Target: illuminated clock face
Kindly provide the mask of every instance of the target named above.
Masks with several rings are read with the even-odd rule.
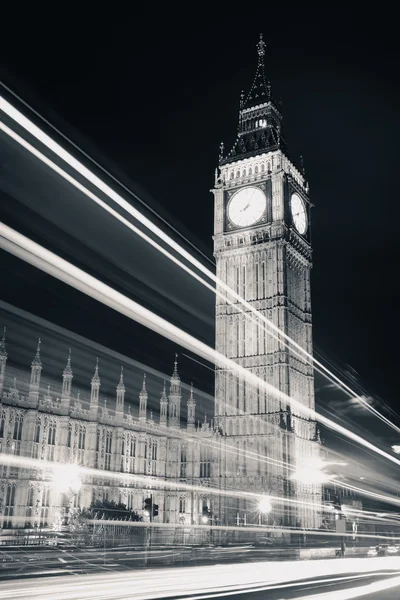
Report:
[[[266,208],[266,197],[261,189],[254,187],[247,187],[234,194],[229,203],[228,208],[228,214],[229,218],[234,225],[240,227],[247,227],[252,225],[259,221],[264,213]]]
[[[295,193],[291,195],[290,206],[293,222],[298,232],[302,235],[306,234],[307,228],[307,216],[304,202],[300,197],[300,196]]]

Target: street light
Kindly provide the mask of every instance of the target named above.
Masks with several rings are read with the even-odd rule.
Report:
[[[292,477],[292,479],[297,481],[306,485],[319,484],[325,483],[333,479],[334,477],[324,471],[324,468],[330,464],[338,464],[336,463],[330,463],[324,462],[322,459],[317,458],[311,459],[303,466],[297,469]]]
[[[78,493],[80,489],[82,484],[79,475],[79,467],[75,464],[67,464],[65,465],[59,465],[56,467],[54,467],[52,480],[55,487],[59,493],[65,493],[72,492],[72,496]]]
[[[272,510],[272,507],[270,499],[268,496],[263,496],[259,501],[258,506],[260,513],[267,514]]]
[[[79,492],[82,484],[79,474],[79,467],[75,464],[62,464],[54,466],[52,479],[55,489],[66,499],[65,506],[63,506],[64,515],[61,519],[61,524],[68,525],[69,523],[69,513],[73,497]]]

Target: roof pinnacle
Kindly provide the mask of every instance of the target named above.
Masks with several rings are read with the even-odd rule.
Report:
[[[119,382],[117,386],[117,390],[120,391],[125,391],[125,388],[123,378],[123,366],[121,366],[121,370]]]
[[[143,379],[142,388],[140,394],[141,396],[146,395],[147,397],[146,380],[146,375],[144,372]]]
[[[265,54],[265,48],[266,44],[265,43],[263,40],[263,35],[264,34],[260,33],[260,39],[256,46],[257,47],[257,51],[260,58],[264,56]]]
[[[96,365],[94,374],[91,381],[92,384],[96,383],[100,384],[99,369],[99,360],[97,357],[96,361]]]
[[[72,376],[71,359],[71,348],[69,348],[68,358],[67,361],[66,366],[63,372],[63,376]]]
[[[194,393],[193,382],[191,382],[190,391],[190,395],[188,401],[189,402],[194,403],[195,401],[194,397]]]
[[[178,372],[178,355],[176,352],[175,356],[174,367],[173,373],[171,377],[171,380],[179,381],[180,379]]]
[[[41,341],[39,337],[36,353],[35,356],[32,362],[32,366],[42,366],[40,355],[40,349]]]

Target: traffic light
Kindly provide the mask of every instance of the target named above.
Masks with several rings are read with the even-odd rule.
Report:
[[[158,516],[158,508],[159,508],[157,504],[153,504],[153,517],[154,517]]]
[[[152,513],[152,497],[148,497],[150,498],[146,498],[144,502],[144,512],[147,516],[151,517]]]

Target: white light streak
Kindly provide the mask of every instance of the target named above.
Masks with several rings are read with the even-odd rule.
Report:
[[[353,390],[313,356],[259,312],[202,264],[157,226],[131,205],[109,186],[88,169],[84,165],[58,144],[0,95],[0,109],[38,140],[100,190],[170,247],[215,283],[219,287],[223,289],[232,297],[239,301],[243,306],[271,329],[277,333],[279,337],[285,339],[293,349],[294,348],[326,374],[352,397],[362,400],[359,396],[355,395]],[[103,203],[106,210],[111,211],[110,207]],[[200,281],[199,276],[191,272],[193,276]],[[186,272],[190,272],[184,265]],[[389,425],[395,426],[388,421]]]
[[[188,350],[217,365],[222,365],[226,368],[240,375],[255,386],[262,387],[267,392],[288,403],[295,409],[312,419],[315,419],[344,436],[382,456],[400,467],[400,460],[382,450],[356,434],[295,400],[239,365],[197,339],[90,275],[2,223],[0,227],[1,245],[4,249],[86,294],[176,343],[184,347]]]
[[[102,598],[109,600],[125,598],[134,591],[135,600],[148,600],[152,598],[174,598],[187,595],[194,600],[198,597],[214,597],[254,590],[287,588],[301,581],[311,582],[316,577],[336,577],[340,580],[347,575],[355,578],[368,574],[382,575],[382,571],[386,570],[393,577],[366,586],[362,586],[364,590],[379,591],[393,587],[399,584],[400,559],[393,557],[385,558],[359,559],[306,561],[260,562],[254,563],[192,567],[178,570],[174,568],[152,569],[140,572],[134,571],[80,575],[70,578],[64,576],[0,582],[0,600],[51,600],[56,597],[65,600],[98,600]],[[340,590],[341,595],[331,596],[331,600],[353,598],[361,595],[346,595]],[[360,591],[359,587],[345,591],[345,593]],[[321,595],[312,598],[325,598]]]

